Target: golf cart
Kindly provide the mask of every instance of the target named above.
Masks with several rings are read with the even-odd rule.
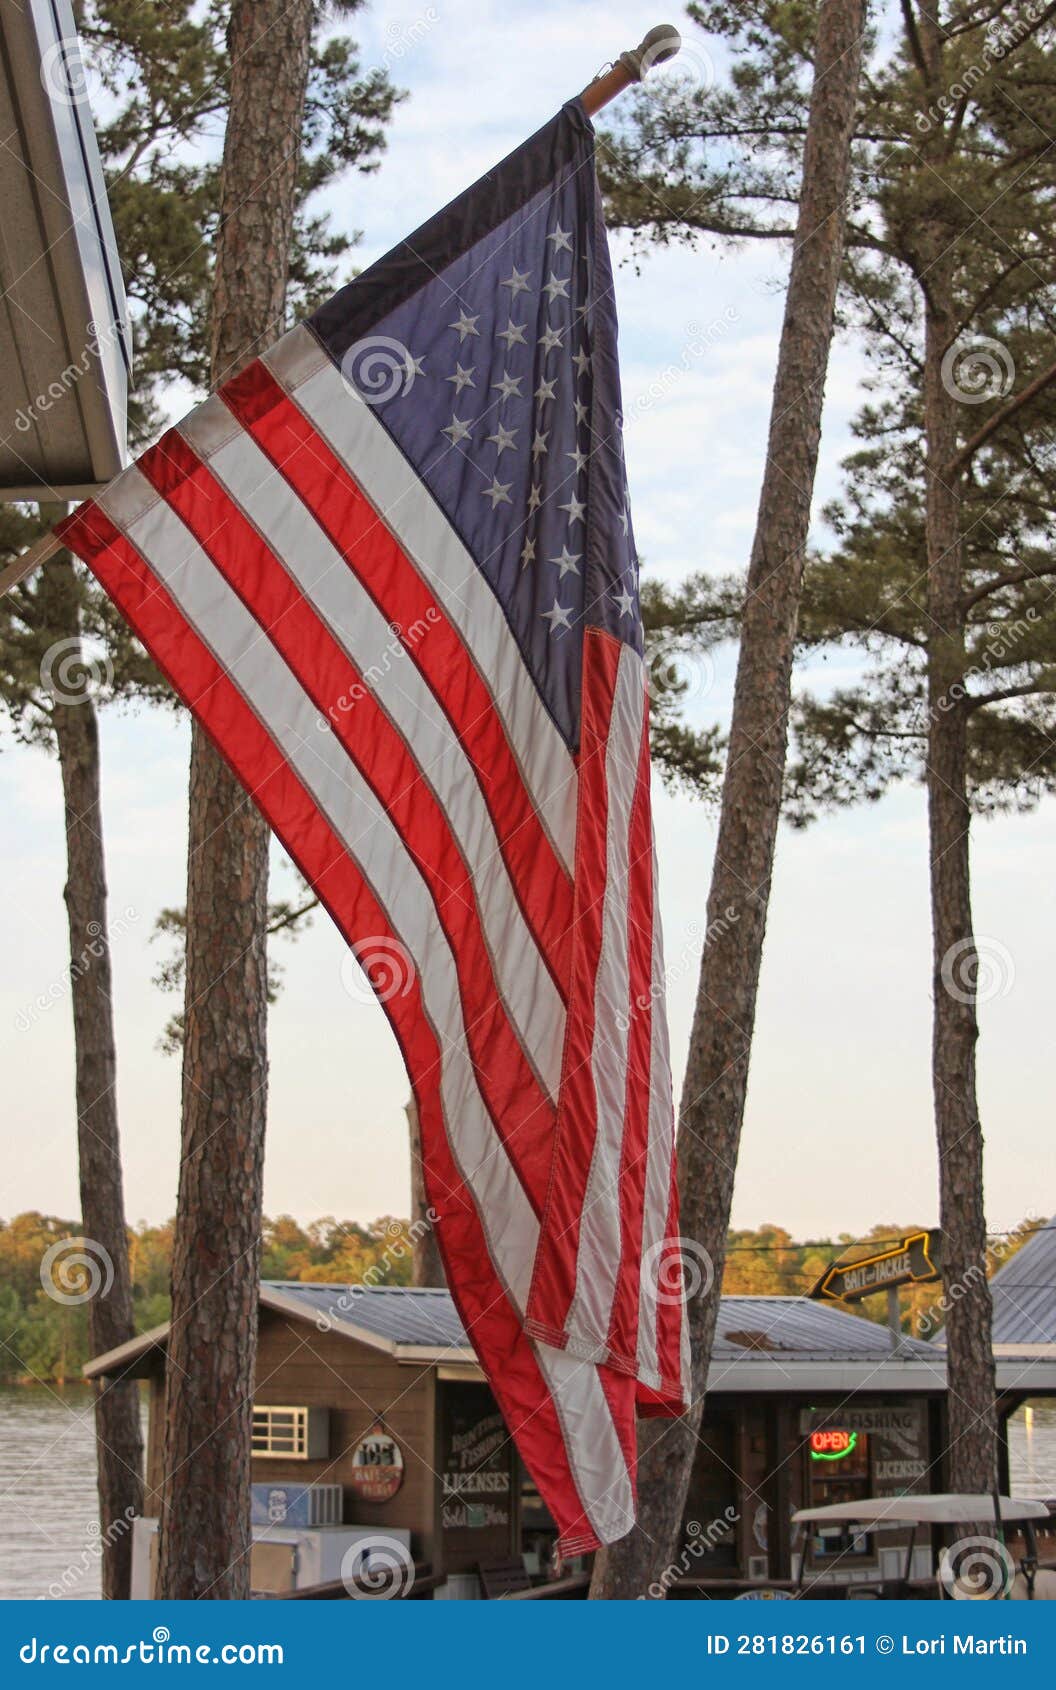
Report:
[[[822,1566],[827,1576],[838,1563],[844,1543],[848,1554],[859,1551],[863,1541],[884,1532],[908,1531],[901,1577],[858,1582],[846,1590],[855,1597],[1044,1600],[1056,1600],[1056,1569],[1039,1568],[1035,1521],[1051,1519],[1047,1503],[996,1495],[932,1494],[879,1498],[865,1498],[797,1510],[792,1521],[802,1534],[797,1594],[827,1595],[828,1577],[818,1577]],[[914,1549],[920,1528],[932,1528],[947,1539],[938,1556],[934,1578],[913,1578]],[[1022,1546],[1017,1565],[1006,1545],[1006,1526],[1013,1526]],[[811,1564],[813,1548],[829,1549],[820,1567]]]

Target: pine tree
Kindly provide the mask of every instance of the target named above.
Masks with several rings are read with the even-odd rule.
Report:
[[[591,1595],[605,1599],[629,1597],[655,1584],[673,1555],[695,1455],[718,1307],[741,1126],[782,789],[794,644],[843,241],[850,154],[865,26],[865,0],[824,0],[818,12],[814,64],[788,291],[775,380],[767,457],[750,562],[715,859],[708,901],[708,928],[679,1116],[678,1158],[683,1232],[713,1263],[712,1285],[688,1304],[693,1363],[690,1413],[670,1429],[653,1420],[640,1440],[639,1525],[598,1557]]]

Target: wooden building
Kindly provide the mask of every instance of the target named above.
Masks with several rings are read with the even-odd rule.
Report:
[[[520,1463],[447,1291],[266,1281],[261,1288],[253,1469],[259,1538],[278,1535],[287,1501],[306,1489],[327,1499],[324,1515],[298,1514],[299,1521],[408,1535],[413,1560],[449,1577],[449,1594],[475,1594],[478,1568],[525,1556],[530,1570],[546,1570],[554,1529]],[[685,1563],[677,1577],[750,1581],[788,1579],[795,1570],[789,1518],[796,1507],[863,1495],[943,1488],[937,1460],[945,1382],[944,1358],[935,1346],[907,1339],[895,1346],[887,1329],[805,1298],[727,1297],[722,1300],[701,1450],[687,1502]],[[150,1381],[150,1420],[147,1460],[147,1514],[156,1516],[160,1502],[167,1328],[161,1327],[88,1364],[88,1377],[129,1375]],[[820,1553],[838,1556],[843,1579],[874,1576],[882,1554],[898,1549],[893,1538],[885,1549],[870,1543],[822,1545]],[[285,1579],[272,1567],[265,1586],[282,1588]]]

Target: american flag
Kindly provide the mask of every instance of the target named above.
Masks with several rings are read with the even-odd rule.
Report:
[[[574,101],[510,157],[220,389],[62,527],[64,542],[86,561],[238,775],[337,924],[381,998],[406,1060],[420,1124],[425,1181],[451,1290],[506,1422],[571,1554],[617,1539],[634,1523],[636,1413],[678,1413],[687,1376],[673,1156],[673,1119],[650,801],[646,670],[622,446],[616,324],[590,121]]]

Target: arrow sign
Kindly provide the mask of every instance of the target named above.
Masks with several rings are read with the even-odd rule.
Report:
[[[934,1283],[941,1279],[940,1258],[941,1233],[937,1229],[908,1235],[895,1245],[847,1264],[833,1264],[827,1268],[808,1295],[814,1300],[855,1302],[877,1292],[900,1286]]]

